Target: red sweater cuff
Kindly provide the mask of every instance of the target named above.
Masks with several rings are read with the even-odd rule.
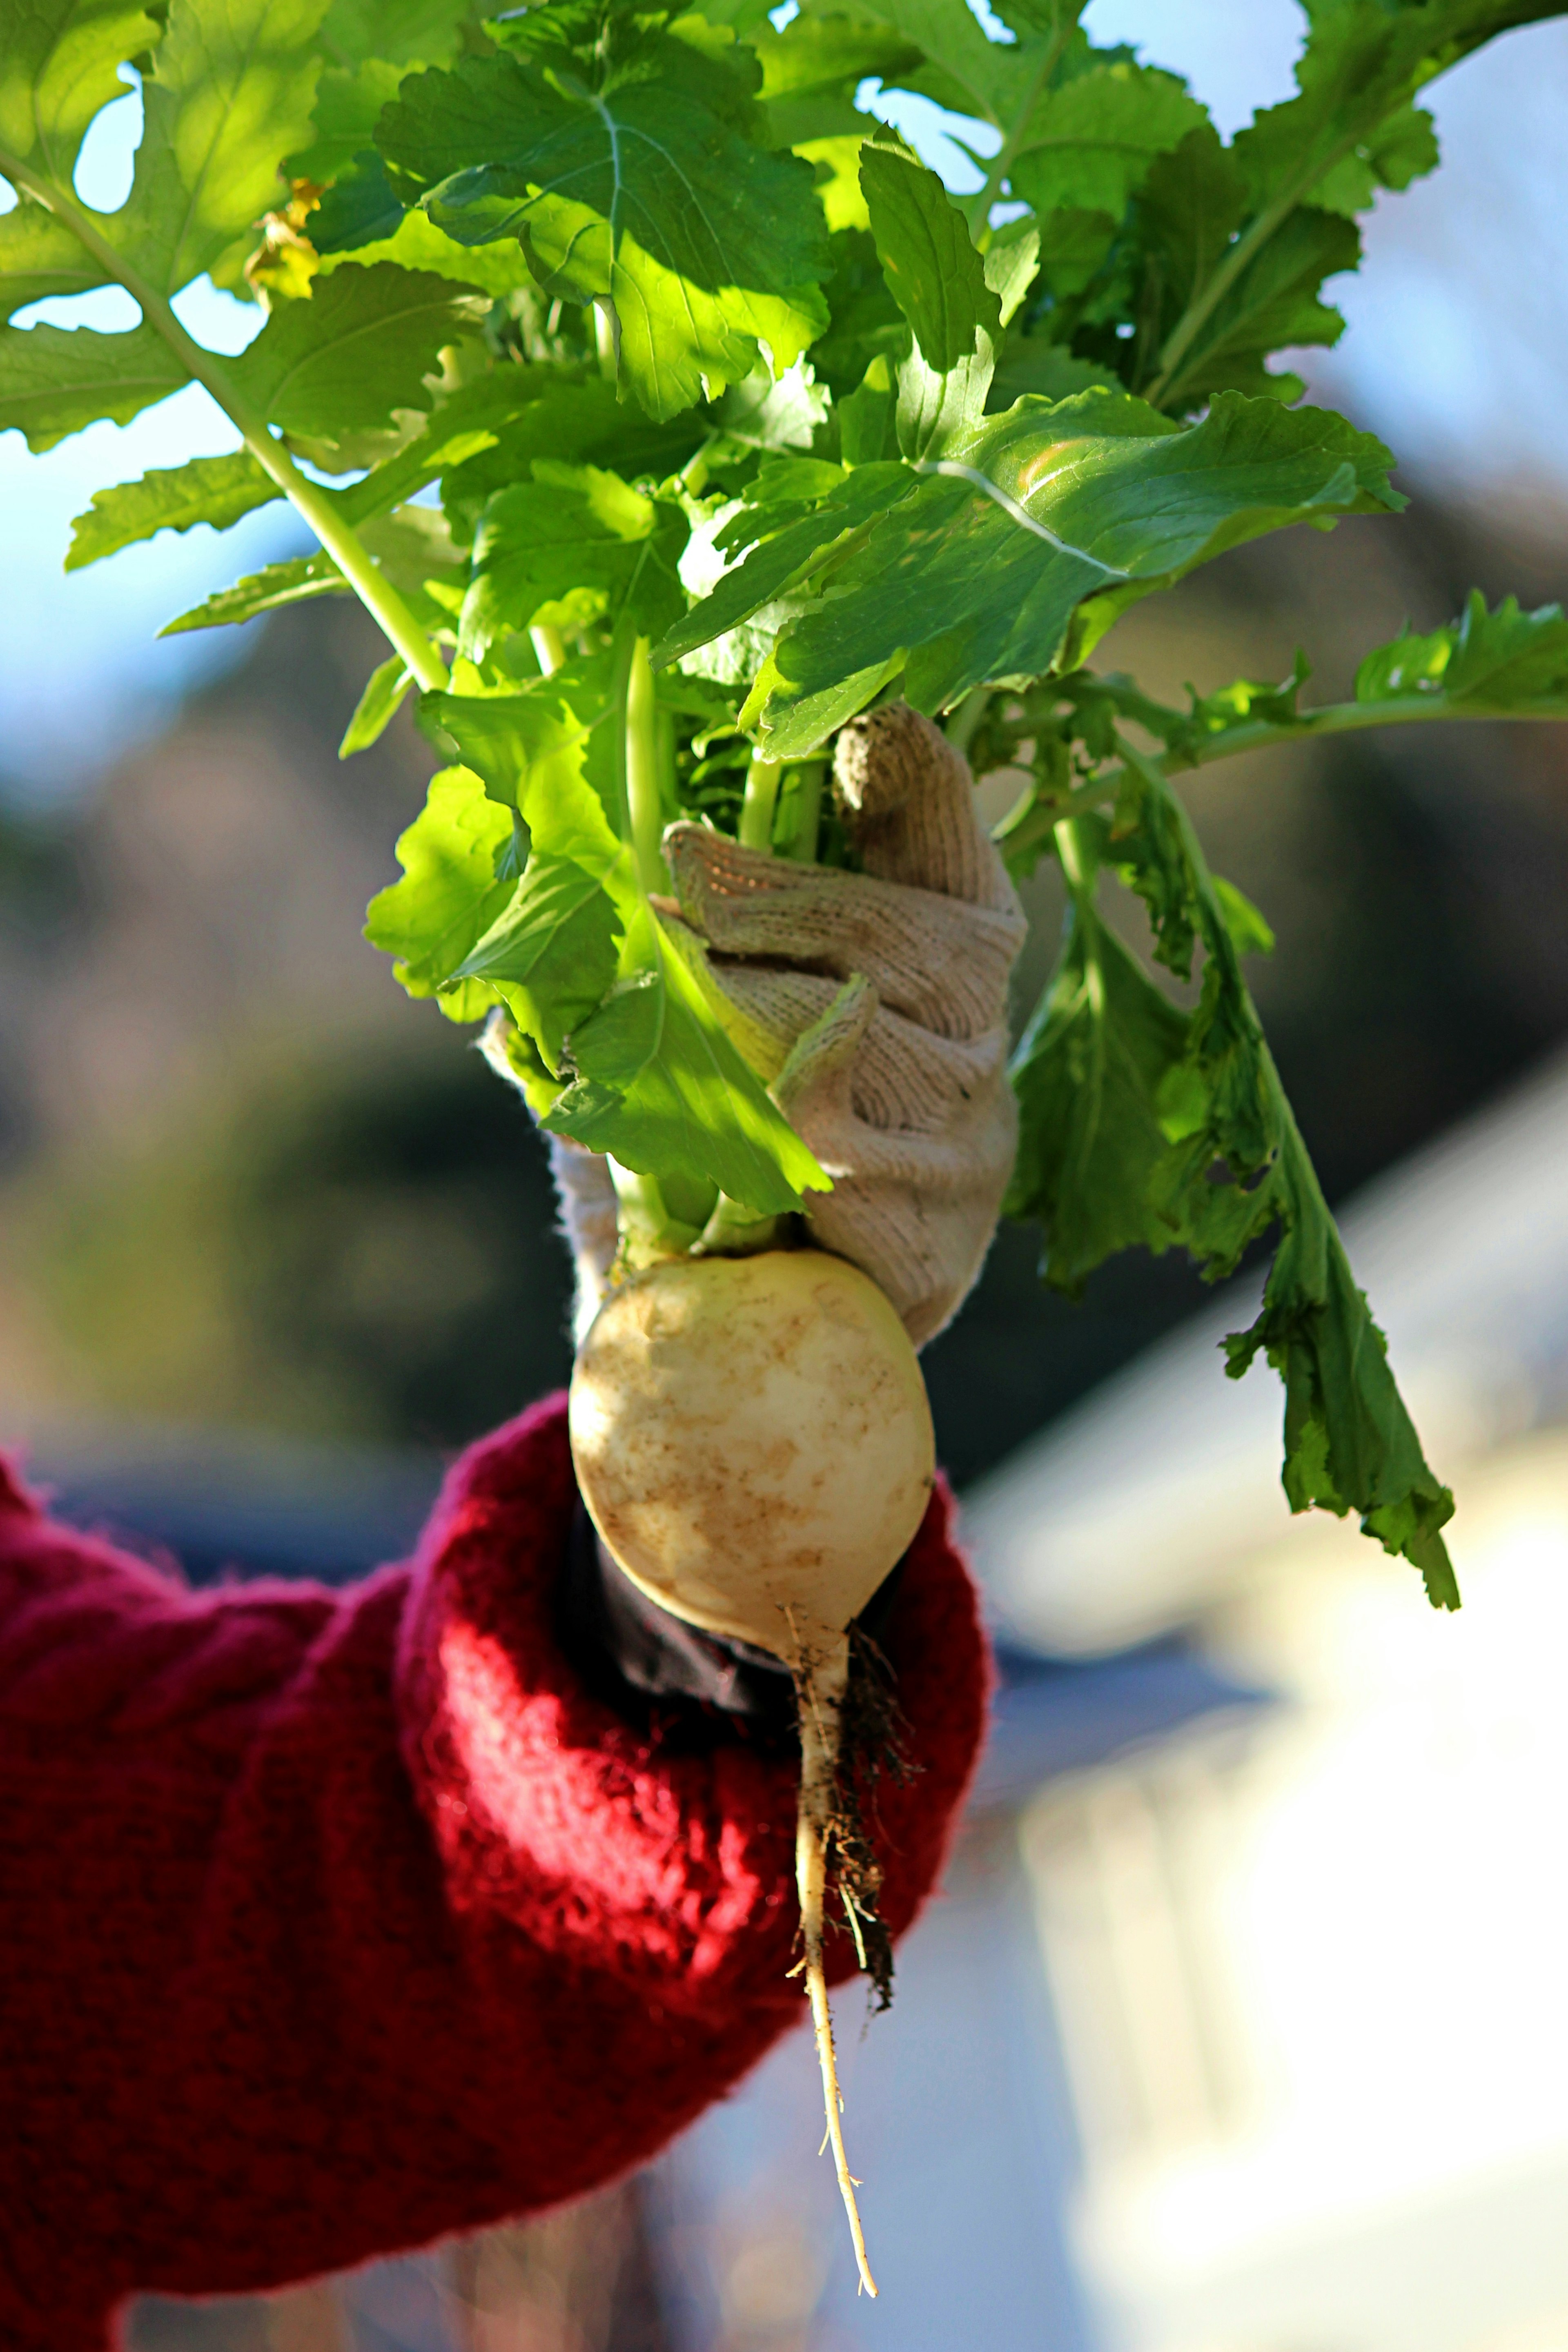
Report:
[[[636,1729],[584,1688],[556,1638],[555,1598],[575,1502],[563,1398],[549,1400],[468,1451],[450,1475],[416,1558],[398,1661],[398,1706],[407,1768],[441,1853],[449,1900],[458,1911],[499,1913],[543,1952],[658,1990],[660,1999],[701,2005],[739,1975],[763,1998],[797,1999],[785,1976],[795,1929],[793,1871],[795,1767],[736,1736],[702,1753]],[[980,1743],[988,1669],[971,1584],[951,1540],[951,1497],[935,1496],[910,1556],[886,1641],[917,1775],[908,1787],[881,1781],[871,1794],[877,1848],[887,1870],[883,1912],[895,1934],[907,1926],[936,1875]],[[838,1937],[834,1974],[847,1974],[852,1957],[847,1934]]]

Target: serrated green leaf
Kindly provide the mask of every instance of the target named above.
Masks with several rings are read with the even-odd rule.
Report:
[[[896,33],[915,43],[930,63],[926,69],[899,74],[900,84],[933,98],[938,104],[980,116],[999,126],[1009,124],[1047,50],[1047,43],[1021,41],[1011,46],[988,39],[965,0],[871,0],[875,15]]]
[[[358,154],[336,174],[334,184],[326,189],[309,223],[311,245],[321,257],[356,257],[369,251],[384,257],[399,235],[409,209],[393,184],[380,154],[371,150]]]
[[[1176,1238],[1153,1204],[1153,1174],[1167,1158],[1168,1141],[1162,1121],[1163,1096],[1184,1060],[1189,1022],[1150,980],[1087,903],[1075,901],[1061,959],[1015,1055],[1010,1073],[1020,1108],[1020,1144],[1004,1213],[1040,1223],[1044,1244],[1041,1272],[1053,1287],[1077,1297],[1089,1271],[1121,1249],[1141,1244],[1161,1252]]]
[[[384,106],[394,98],[407,68],[374,53],[351,70],[331,67],[321,73],[316,92],[311,139],[300,152],[288,159],[290,180],[306,179],[325,188],[363,153],[373,149],[374,127]],[[426,65],[439,62],[433,58],[418,61]]]
[[[247,575],[163,625],[158,634],[163,636],[247,621],[263,613],[322,595],[350,593],[349,584],[331,558],[320,551],[312,555],[286,560],[268,566],[257,574]]]
[[[152,50],[161,38],[161,10],[151,12],[129,0],[0,0],[0,149],[68,189],[84,133],[101,108],[125,92],[117,69],[122,61]]]
[[[479,778],[460,766],[440,771],[431,781],[424,811],[398,839],[396,850],[404,878],[377,894],[367,910],[365,938],[397,959],[395,975],[411,996],[430,997],[446,982],[512,895],[514,881],[496,879],[496,858],[512,837],[512,815],[487,795]],[[476,990],[469,1018],[477,1018],[494,996]]]
[[[481,663],[500,633],[541,624],[577,631],[626,605],[641,635],[659,635],[684,608],[677,564],[689,533],[679,507],[647,497],[607,470],[536,460],[533,478],[497,493],[483,510],[474,540],[471,575],[459,622],[458,652]]]
[[[762,62],[763,76],[759,97],[765,103],[804,99],[851,99],[861,82],[871,76],[890,82],[921,64],[922,53],[918,45],[877,18],[828,7],[802,7],[781,31],[766,21],[744,37]]]
[[[0,324],[31,303],[52,297],[78,295],[104,284],[104,272],[66,226],[40,205],[25,197],[9,212],[0,215]]]
[[[830,598],[783,629],[773,654],[776,680],[763,711],[763,740],[770,758],[797,757],[815,748],[817,699],[836,679],[906,661],[906,693],[916,707],[934,712],[981,683],[1078,666],[1083,625],[1073,615],[1084,604],[1097,635],[1122,609],[1230,547],[1296,520],[1397,508],[1387,477],[1388,452],[1326,411],[1295,412],[1222,394],[1201,424],[1172,433],[1167,421],[1129,396],[1093,391],[1056,405],[1027,401],[985,424],[936,461],[914,470],[909,490],[833,558]],[[682,634],[701,626],[700,606]]]
[[[366,551],[407,602],[423,625],[441,626],[444,611],[423,595],[426,580],[458,569],[460,561],[441,516],[429,509],[410,506],[390,516],[375,516],[361,526],[358,536]],[[255,575],[248,575],[164,625],[159,635],[165,635],[246,622],[258,614],[321,595],[350,593],[349,584],[331,556],[320,550],[313,554],[272,564]]]
[[[1293,1512],[1318,1507],[1342,1516],[1352,1509],[1361,1515],[1363,1530],[1417,1566],[1433,1606],[1455,1610],[1459,1604],[1458,1588],[1440,1531],[1455,1511],[1453,1496],[1430,1470],[1388,1363],[1385,1341],[1354,1278],[1321,1194],[1293,1168],[1293,1152],[1284,1160],[1278,1195],[1285,1227],[1266,1289],[1263,1310],[1250,1329],[1226,1340],[1227,1372],[1239,1379],[1261,1351],[1286,1381],[1284,1486]]]
[[[0,327],[0,429],[20,428],[34,453],[40,453],[89,425],[104,419],[121,425],[185,384],[189,379],[163,340],[144,324],[117,334],[41,324],[26,329]]]
[[[647,1175],[687,1174],[715,1182],[727,1196],[765,1216],[800,1208],[805,1189],[831,1189],[825,1173],[777,1109],[735,1047],[670,933],[645,915],[627,941],[635,970],[603,1006],[573,1032],[569,1045],[579,1075],[549,1112],[545,1125]]]
[[[721,544],[734,551],[752,544],[755,550],[721,579],[717,588],[668,631],[653,653],[657,666],[680,659],[738,625],[784,593],[799,578],[873,517],[909,496],[911,477],[897,462],[860,466],[830,494],[802,511],[795,503],[777,507],[748,500],[734,518]]]
[[[1357,671],[1354,692],[1359,704],[1427,697],[1443,706],[1443,715],[1568,715],[1568,622],[1557,604],[1525,613],[1511,596],[1489,613],[1479,591],[1472,591],[1460,621],[1427,635],[1407,633],[1367,656]]]
[[[313,42],[326,0],[169,0],[167,26],[143,88],[144,123],[131,196],[115,221],[116,243],[147,280],[161,292],[174,293],[212,266],[236,238],[287,194],[280,165],[309,139],[320,58]]]
[[[1008,224],[994,234],[984,260],[986,286],[997,296],[1001,326],[1007,327],[1027,295],[1039,273],[1041,239],[1038,224],[1022,220]]]
[[[1258,205],[1310,199],[1327,173],[1358,152],[1364,158],[1385,124],[1394,130],[1401,168],[1408,157],[1408,101],[1430,77],[1503,31],[1561,13],[1555,0],[1404,0],[1404,5],[1384,6],[1380,0],[1341,0],[1341,5],[1316,11],[1296,71],[1298,96],[1259,114],[1234,142]]]
[[[347,260],[364,265],[379,262],[392,263],[407,271],[433,272],[496,298],[531,283],[531,273],[521,245],[510,240],[480,247],[460,245],[435,226],[426,214],[416,208],[361,220],[351,238],[342,205],[348,182],[328,190],[322,207],[335,223],[332,244],[322,251],[319,277],[326,277]],[[363,194],[371,184],[368,175],[351,184]]]
[[[339,759],[345,759],[373,745],[382,735],[400,708],[413,679],[401,656],[394,654],[378,666],[368,679],[339,748]]]
[[[1301,380],[1292,375],[1272,376],[1263,364],[1266,354],[1287,348],[1334,345],[1344,329],[1343,316],[1318,298],[1323,278],[1359,268],[1362,243],[1355,224],[1338,214],[1302,205],[1297,208],[1236,280],[1180,365],[1169,376],[1163,398],[1171,408],[1190,408],[1203,396],[1226,388],[1292,399],[1300,396]]]
[[[384,59],[404,68],[445,65],[457,51],[462,26],[475,14],[467,0],[332,0],[321,25],[321,46],[344,68],[353,68],[370,59]]]
[[[64,562],[67,572],[81,568],[168,528],[182,532],[201,524],[225,530],[252,510],[280,497],[279,489],[247,449],[195,460],[176,468],[153,470],[138,480],[94,492],[89,509],[73,520],[71,544]]]
[[[427,693],[420,698],[420,724],[444,752],[458,752],[494,799],[524,814],[531,835],[542,845],[605,873],[619,856],[621,829],[613,663],[608,652],[571,661],[549,678],[531,681],[517,693],[474,696]]]
[[[1041,95],[1020,134],[1010,168],[1011,188],[1044,215],[1060,206],[1101,211],[1119,220],[1155,156],[1176,147],[1190,131],[1207,121],[1206,112],[1177,76],[1152,68],[1115,62],[1078,75]]]
[[[661,46],[656,72],[595,89],[546,76],[531,60],[512,57],[463,59],[454,71],[413,79],[382,121],[378,143],[395,170],[425,191],[421,200],[434,220],[459,241],[475,245],[524,233],[544,291],[576,302],[609,297],[619,322],[619,364],[623,383],[650,416],[664,420],[750,373],[764,343],[776,371],[788,366],[827,321],[818,283],[829,265],[809,166],[756,147],[714,109],[713,75],[679,40]]]
[[[387,425],[398,409],[429,409],[433,393],[426,381],[444,345],[477,330],[488,299],[440,277],[382,263],[366,268],[346,265],[315,281],[310,299],[281,305],[244,353],[229,363],[228,373],[247,398],[287,432],[337,440],[342,434]]]
[[[1394,115],[1319,180],[1311,193],[1313,205],[1322,209],[1341,212],[1352,216],[1370,209],[1382,187],[1399,192],[1436,168],[1441,157],[1432,117],[1423,110],[1411,105]]]
[[[537,1040],[549,1067],[560,1069],[565,1035],[595,1013],[616,979],[616,944],[623,929],[618,911],[603,886],[603,877],[571,858],[536,846],[509,901],[455,971],[457,982],[479,981],[497,988],[522,1029]]]

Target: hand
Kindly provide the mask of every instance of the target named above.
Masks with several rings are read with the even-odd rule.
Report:
[[[832,1193],[809,1196],[813,1240],[863,1267],[889,1295],[918,1345],[948,1323],[976,1279],[996,1223],[1016,1143],[1016,1104],[1005,1076],[1007,976],[1024,939],[1025,919],[1000,859],[977,817],[968,766],[931,723],[899,704],[854,721],[840,732],[835,755],[835,796],[864,862],[861,875],[778,859],[688,823],[670,827],[664,843],[683,918],[707,944],[712,978],[746,1024],[745,1045],[791,1122],[835,1181]]]
[[[859,1265],[889,1296],[917,1345],[950,1321],[976,1279],[995,1224],[1016,1150],[1016,1112],[1005,1075],[1007,979],[1026,930],[1016,896],[975,812],[968,766],[931,723],[899,704],[849,723],[837,738],[834,777],[837,803],[864,861],[860,875],[773,857],[688,822],[670,826],[663,841],[682,919],[705,944],[711,976],[734,1012],[736,1038],[835,1183],[831,1193],[811,1195],[807,1221],[814,1242]],[[578,1334],[601,1298],[615,1248],[614,1197],[603,1160],[552,1137],[552,1160],[579,1274]]]

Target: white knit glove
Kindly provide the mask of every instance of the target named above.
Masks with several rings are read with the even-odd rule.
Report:
[[[933,1337],[955,1314],[977,1277],[994,1231],[1016,1148],[1016,1107],[1005,1076],[1007,980],[1026,927],[1016,896],[975,811],[969,767],[934,725],[897,704],[852,721],[837,739],[834,791],[866,869],[859,875],[772,857],[689,822],[671,826],[663,840],[683,919],[706,945],[711,976],[734,1011],[736,1040],[835,1184],[831,1193],[808,1195],[813,1242],[859,1265],[889,1296],[917,1346]],[[549,1139],[565,1231],[577,1263],[579,1337],[602,1297],[616,1244],[615,1198],[603,1159],[553,1136]]]

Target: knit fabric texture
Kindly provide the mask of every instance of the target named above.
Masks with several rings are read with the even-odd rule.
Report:
[[[345,1591],[268,1580],[196,1593],[108,1544],[53,1524],[0,1462],[0,2063],[7,2107],[0,2147],[0,2343],[18,2352],[103,2352],[117,2303],[139,2288],[189,2295],[264,2289],[569,2200],[643,2162],[748,2070],[804,2009],[791,1965],[795,1766],[717,1715],[700,1737],[632,1724],[590,1693],[558,1645],[554,1600],[576,1503],[563,1400],[554,1398],[472,1448],[452,1470],[415,1559]],[[884,1636],[918,1777],[871,1792],[889,1926],[905,1928],[933,1884],[981,1739],[988,1668],[974,1600],[940,1491],[909,1556]],[[830,1971],[842,1979],[854,1958],[840,1932]]]

